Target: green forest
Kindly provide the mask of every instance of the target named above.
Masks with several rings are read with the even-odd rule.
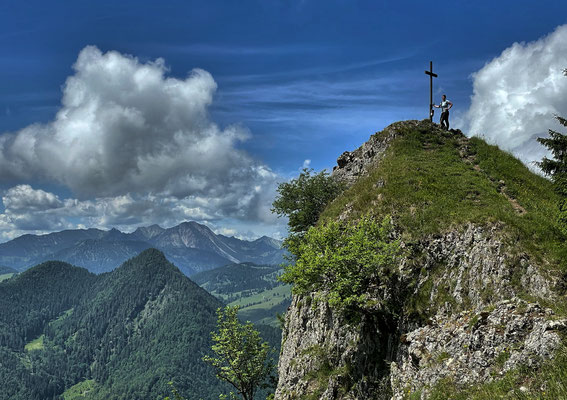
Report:
[[[5,311],[0,316],[0,400],[95,399],[161,399],[171,394],[169,382],[186,398],[203,400],[216,398],[227,389],[217,380],[211,367],[202,361],[202,357],[211,351],[211,334],[216,324],[216,310],[223,304],[186,277],[157,250],[149,249],[112,272],[100,275],[91,274],[87,270],[59,262],[46,262],[0,283],[0,308]],[[278,339],[272,329],[267,334],[272,334],[271,342]]]

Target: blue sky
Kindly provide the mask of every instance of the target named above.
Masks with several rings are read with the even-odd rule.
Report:
[[[502,106],[495,102],[488,110],[481,108],[498,96],[491,92],[502,80],[502,75],[515,76],[517,63],[537,56],[536,40],[551,54],[561,48],[562,32],[555,31],[567,22],[567,4],[559,1],[484,1],[420,2],[417,1],[249,1],[121,1],[2,2],[0,6],[0,43],[3,53],[0,65],[0,168],[0,186],[3,202],[0,208],[0,241],[28,232],[37,233],[76,227],[117,227],[128,230],[155,222],[167,227],[189,218],[207,223],[217,231],[242,236],[285,235],[284,223],[268,215],[275,184],[298,174],[303,165],[329,170],[343,151],[355,149],[373,133],[398,120],[426,118],[428,103],[428,80],[424,73],[431,59],[439,76],[435,81],[435,101],[445,92],[454,104],[451,120],[456,127],[474,129],[499,145],[526,157],[534,149],[533,140],[517,141],[507,134],[490,130],[504,117],[483,118]],[[98,75],[88,71],[90,62],[112,63],[109,51],[133,73],[153,64],[161,90],[172,80],[192,86],[206,85],[206,93],[197,99],[194,121],[152,126],[141,140],[119,118],[132,122],[127,110],[150,113],[157,105],[144,106],[159,93],[142,91],[125,99],[109,88],[98,91],[98,79],[105,81],[124,75],[109,67]],[[152,142],[161,129],[177,129],[184,138],[176,143],[201,149],[191,155],[171,147],[176,166],[165,166],[168,176],[146,176],[140,163],[159,152],[162,161],[176,132]],[[48,157],[65,157],[51,148],[65,135],[74,162],[56,162]],[[67,107],[81,108],[71,127],[60,128]],[[503,53],[516,43],[518,61],[503,69]],[[546,131],[538,125],[529,131],[514,130],[514,137],[531,137]],[[538,114],[543,121],[547,115],[567,109],[559,99],[553,107]],[[539,67],[543,82],[561,56]],[[163,113],[181,118],[184,112],[173,101]],[[113,114],[113,120],[98,129],[83,126]],[[180,161],[206,151],[211,153],[199,164]],[[74,100],[81,89],[81,106],[62,104],[64,96]],[[83,165],[76,160],[90,160],[89,141],[97,160]],[[513,115],[535,101],[529,100],[506,114]],[[52,149],[42,153],[32,149],[37,142]],[[505,86],[507,105],[516,84]],[[95,107],[93,119],[76,120]],[[220,175],[238,170],[228,184]],[[96,108],[116,100],[118,109]],[[131,138],[139,153],[129,156]],[[187,82],[195,68],[205,71]],[[234,195],[230,200],[221,191],[223,186]],[[98,93],[95,100],[85,100],[93,91]],[[86,63],[77,68],[80,53]],[[133,117],[148,122],[147,114]],[[115,150],[108,142],[118,137]],[[562,85],[556,99],[565,97]],[[68,133],[78,125],[80,134]],[[177,180],[159,183],[174,175]],[[532,76],[527,64],[523,73]],[[552,120],[542,122],[553,129]],[[74,77],[75,86],[65,84]],[[191,103],[180,91],[176,94]],[[23,145],[28,153],[18,153]]]

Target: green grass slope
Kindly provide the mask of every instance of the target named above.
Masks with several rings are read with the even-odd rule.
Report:
[[[8,273],[4,274],[0,274],[0,282],[2,282],[2,281],[10,279],[14,274],[15,273]]]
[[[268,265],[259,265],[247,262],[246,263],[230,264],[193,275],[191,279],[210,293],[220,298],[225,301],[231,302],[249,292],[255,292],[263,290],[271,289],[279,285],[277,277],[281,271],[280,266]]]
[[[463,134],[445,131],[428,121],[399,123],[399,135],[389,146],[383,159],[375,166],[369,169],[369,174],[359,180],[326,208],[319,221],[337,218],[348,209],[347,218],[354,219],[367,213],[377,216],[392,215],[401,230],[404,240],[411,241],[470,223],[484,224],[503,223],[510,240],[543,264],[567,270],[567,239],[556,226],[558,213],[556,203],[558,199],[552,188],[550,181],[532,172],[516,158],[476,137],[468,139]]]
[[[239,306],[239,316],[244,320],[248,320],[258,324],[264,324],[279,328],[279,322],[277,318],[278,314],[284,314],[291,302],[291,285],[285,285],[275,286],[274,288],[261,291],[257,293],[242,297],[230,303],[229,306]]]
[[[63,400],[72,400],[87,399],[92,393],[96,392],[97,388],[97,383],[93,380],[87,380],[80,382],[68,389],[63,393]]]
[[[13,275],[17,273],[17,272],[15,269],[8,267],[0,265],[0,282],[10,279]]]
[[[5,266],[1,265],[0,266],[0,275],[5,274],[12,273],[17,273],[18,271],[10,267]]]

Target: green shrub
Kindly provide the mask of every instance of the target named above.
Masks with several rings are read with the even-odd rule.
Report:
[[[288,182],[280,183],[277,190],[278,195],[273,203],[272,212],[276,213],[280,216],[286,216],[289,218],[288,225],[291,233],[301,234],[317,223],[319,216],[327,204],[331,202],[344,188],[343,184],[339,182],[331,176],[324,170],[316,174],[312,175],[313,169],[303,169],[299,177]]]
[[[339,308],[348,307],[364,307],[375,301],[377,297],[369,298],[370,294],[377,295],[390,286],[395,278],[394,267],[400,254],[399,241],[389,239],[391,228],[390,218],[386,217],[379,223],[369,216],[365,216],[357,223],[344,223],[329,221],[319,226],[310,228],[301,240],[295,241],[293,247],[288,248],[296,258],[295,264],[287,266],[280,280],[294,284],[292,291],[298,295],[320,290],[331,306]],[[379,306],[386,306],[382,300],[378,298]]]

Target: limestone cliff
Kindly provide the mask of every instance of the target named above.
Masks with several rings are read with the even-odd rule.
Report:
[[[520,390],[525,397],[543,389],[521,376],[535,373],[564,349],[563,333],[567,328],[564,309],[565,281],[564,237],[553,227],[552,194],[545,180],[530,173],[520,163],[478,139],[468,139],[460,131],[444,132],[428,121],[405,121],[390,126],[353,152],[341,155],[332,175],[352,186],[324,213],[323,218],[354,219],[371,209],[379,215],[386,212],[392,216],[396,234],[406,249],[397,268],[399,287],[392,287],[390,294],[400,312],[384,316],[367,309],[355,323],[323,301],[315,301],[322,293],[294,297],[286,316],[279,367],[279,378],[276,399],[424,399],[449,387],[457,394],[513,374],[518,380],[508,393]]]

